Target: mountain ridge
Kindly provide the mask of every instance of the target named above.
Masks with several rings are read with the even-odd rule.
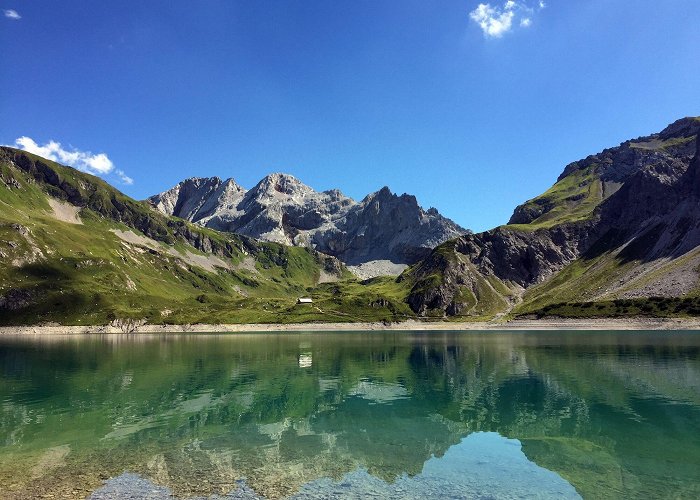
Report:
[[[408,271],[407,280],[416,282],[407,298],[413,310],[421,314],[466,315],[484,301],[490,313],[542,314],[545,307],[548,314],[584,314],[583,303],[661,296],[676,298],[697,294],[699,277],[693,259],[683,265],[681,273],[693,277],[681,283],[667,284],[661,277],[649,275],[650,282],[640,283],[638,273],[661,273],[683,263],[679,261],[699,246],[700,206],[698,179],[700,168],[699,118],[687,117],[676,121],[659,133],[629,141],[568,165],[550,190],[516,208],[509,224],[481,233],[461,237],[437,247],[430,256]],[[566,295],[562,291],[556,277],[566,275]],[[490,293],[485,284],[495,282],[501,293]],[[562,298],[574,299],[578,306],[556,301]],[[616,183],[605,191],[605,183],[609,181]],[[607,284],[611,279],[617,280],[616,288]],[[611,309],[623,313],[623,305]],[[625,289],[636,287],[636,295]]]
[[[443,216],[434,208],[424,210],[412,194],[396,195],[386,186],[358,201],[346,196],[338,188],[319,192],[289,174],[274,173],[267,175],[248,191],[230,178],[225,181],[217,177],[186,179],[167,191],[148,198],[149,203],[164,214],[173,215],[218,230],[242,234],[262,240],[297,246],[307,246],[336,257],[350,265],[364,264],[371,261],[386,260],[396,264],[411,264],[428,254],[435,245],[469,232]]]

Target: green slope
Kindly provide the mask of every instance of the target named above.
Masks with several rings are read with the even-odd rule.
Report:
[[[49,323],[72,324],[104,324],[132,319],[152,323],[223,323],[394,320],[410,315],[403,288],[393,280],[376,280],[361,285],[338,261],[308,249],[255,241],[244,237],[220,233],[154,212],[148,205],[131,199],[96,177],[12,148],[1,148],[0,153],[0,325]],[[299,296],[313,296],[313,305],[295,305]],[[336,282],[321,284],[322,278]],[[74,211],[78,218],[69,222]]]
[[[697,271],[700,248],[679,258],[647,263],[637,260],[627,260],[620,255],[620,251],[613,250],[594,257],[583,256],[567,266],[550,279],[527,290],[523,296],[523,301],[515,311],[515,315],[555,316],[579,318],[594,317],[632,317],[639,316],[662,317],[688,317],[700,315],[700,289],[697,283],[687,292],[674,297],[657,295],[633,297],[638,291],[668,279],[674,273],[690,274]]]
[[[603,183],[596,173],[596,165],[592,165],[584,169],[576,171],[560,180],[544,193],[522,205],[519,209],[538,216],[528,224],[510,224],[506,227],[518,230],[530,231],[542,228],[550,228],[556,225],[587,219],[592,215],[594,210],[604,199]]]

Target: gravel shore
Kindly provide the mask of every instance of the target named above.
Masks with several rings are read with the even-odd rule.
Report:
[[[603,319],[564,319],[516,320],[505,322],[425,322],[413,320],[397,323],[360,322],[354,323],[263,324],[236,324],[152,325],[140,325],[128,330],[110,325],[82,326],[48,325],[0,327],[0,335],[33,334],[59,335],[66,334],[115,333],[212,333],[245,332],[283,332],[388,330],[395,331],[453,331],[506,330],[510,331],[527,330],[700,330],[700,319],[613,318]]]

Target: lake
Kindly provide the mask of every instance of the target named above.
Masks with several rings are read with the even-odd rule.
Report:
[[[0,498],[180,498],[222,496],[245,498],[700,498],[700,334],[689,332],[363,332],[315,333],[286,334],[14,336],[0,337]]]

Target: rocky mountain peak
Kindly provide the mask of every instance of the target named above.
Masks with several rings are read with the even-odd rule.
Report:
[[[342,193],[343,192],[338,189],[332,189],[324,191],[321,193],[329,197],[329,199],[336,201],[339,200],[349,199],[348,200],[350,199]]]
[[[675,121],[660,132],[626,141],[615,147],[605,149],[601,152],[567,165],[557,181],[560,181],[575,172],[589,169],[592,173],[606,181],[621,183],[640,170],[652,164],[656,164],[664,160],[675,162],[683,158],[689,159],[693,156],[695,149],[695,142],[700,130],[700,117],[687,117]]]
[[[241,190],[245,191],[245,188],[244,188],[237,183],[233,178],[229,178],[222,182],[222,184],[228,189],[234,189],[239,191]]]
[[[270,194],[275,195],[280,194],[290,196],[302,196],[314,192],[314,190],[300,181],[295,177],[291,175],[282,173],[273,173],[264,177],[251,191],[260,194]]]
[[[184,186],[189,185],[193,185],[198,187],[207,184],[217,184],[215,185],[221,184],[222,180],[217,175],[212,177],[192,177],[185,180],[178,184]]]
[[[415,196],[406,193],[399,195],[391,191],[391,190],[388,186],[384,186],[379,190],[366,196],[361,202],[366,204],[375,201],[386,203],[399,203],[418,206],[417,200]]]
[[[380,190],[375,193],[378,197],[389,197],[394,196],[394,195],[388,186],[383,186]]]
[[[407,194],[396,196],[387,186],[367,196],[359,203],[335,189],[319,193],[290,174],[274,173],[266,176],[247,192],[231,179],[224,182],[217,178],[184,181],[174,188],[148,199],[155,208],[167,214],[182,217],[214,229],[238,233],[264,240],[292,245],[309,246],[351,264],[360,264],[375,260],[384,260],[399,264],[410,264],[425,255],[437,244],[467,232],[435,210],[424,212],[415,197]]]

